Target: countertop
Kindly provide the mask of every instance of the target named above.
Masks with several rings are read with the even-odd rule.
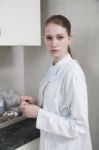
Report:
[[[8,126],[1,129],[0,130],[0,150],[14,150],[19,147],[39,137],[40,135],[40,131],[35,127],[36,121],[37,120],[33,119],[28,118],[14,124]]]

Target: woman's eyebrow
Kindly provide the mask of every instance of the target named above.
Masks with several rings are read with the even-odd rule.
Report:
[[[63,33],[58,34],[56,35],[61,35],[61,36],[65,34]]]
[[[45,36],[54,36],[50,34],[49,34],[45,34]],[[64,35],[64,33],[58,33],[60,34],[55,34],[58,35]]]

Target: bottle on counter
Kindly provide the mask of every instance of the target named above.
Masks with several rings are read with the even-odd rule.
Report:
[[[1,95],[0,97],[0,114],[3,114],[5,110],[5,106],[4,101]]]

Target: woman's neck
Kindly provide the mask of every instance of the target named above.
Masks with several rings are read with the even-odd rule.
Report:
[[[53,61],[53,65],[54,65],[64,58],[68,53],[68,51],[66,54],[61,57],[54,58]]]

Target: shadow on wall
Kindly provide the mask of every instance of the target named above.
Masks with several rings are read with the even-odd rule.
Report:
[[[11,46],[0,46],[0,69],[2,67],[6,67],[10,66],[11,67],[13,65],[14,61],[13,55],[13,51]]]

